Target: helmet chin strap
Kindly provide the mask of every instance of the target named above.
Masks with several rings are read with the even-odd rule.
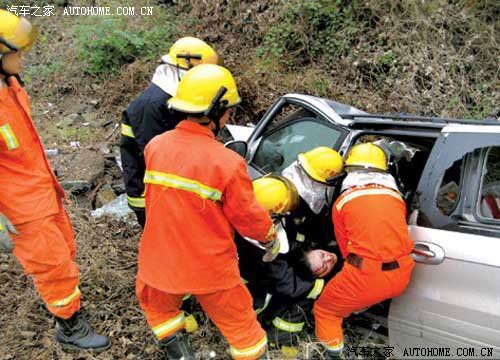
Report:
[[[176,56],[177,60],[180,59],[184,59],[186,62],[188,66],[188,69],[190,69],[196,65],[192,64],[191,59],[195,59],[201,61],[202,59],[202,55],[200,54],[179,54],[177,55]]]
[[[226,110],[227,100],[222,100],[222,96],[223,97],[227,91],[226,87],[222,86],[214,97],[209,107],[203,114],[205,116],[212,120],[208,122],[200,123],[202,125],[209,125],[213,121],[215,125],[215,129],[213,131],[216,137],[221,130],[220,121]]]

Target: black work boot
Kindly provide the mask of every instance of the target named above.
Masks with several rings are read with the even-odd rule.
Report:
[[[184,331],[180,331],[160,341],[160,345],[161,349],[165,351],[167,355],[168,360],[195,360],[195,354],[192,348]]]
[[[80,312],[76,312],[71,318],[65,320],[56,316],[55,335],[56,340],[60,343],[62,348],[66,350],[90,350],[98,352],[105,350],[111,345],[107,337],[95,333],[89,324]]]

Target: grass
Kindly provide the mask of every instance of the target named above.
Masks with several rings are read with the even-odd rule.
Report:
[[[118,74],[123,66],[139,60],[146,61],[151,61],[157,58],[159,53],[165,50],[173,40],[175,33],[175,19],[171,16],[164,16],[164,26],[158,26],[151,20],[145,20],[132,27],[130,21],[124,17],[115,18],[95,17],[89,17],[79,24],[75,26],[76,46],[78,50],[78,58],[83,65],[83,69],[87,74],[99,77],[106,76],[114,76]]]

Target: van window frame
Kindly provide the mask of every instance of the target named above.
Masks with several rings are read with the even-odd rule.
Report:
[[[495,147],[500,147],[500,146],[491,146],[483,150],[481,155],[480,162],[481,170],[478,176],[479,182],[479,186],[476,195],[475,209],[474,214],[476,219],[478,223],[486,225],[490,225],[499,229],[500,231],[500,219],[493,219],[485,217],[481,214],[481,209],[482,193],[484,181],[483,181],[487,165],[488,157],[491,150]]]

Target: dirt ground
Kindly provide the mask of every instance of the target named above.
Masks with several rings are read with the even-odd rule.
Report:
[[[152,335],[138,306],[134,293],[137,246],[139,238],[139,227],[112,220],[95,222],[89,219],[88,210],[79,208],[77,203],[69,208],[74,227],[78,250],[77,260],[81,271],[81,290],[83,294],[83,307],[90,321],[97,330],[110,336],[113,345],[111,349],[99,355],[82,353],[74,354],[65,354],[53,339],[53,319],[44,308],[33,286],[32,281],[24,276],[21,268],[13,256],[2,255],[2,270],[0,274],[0,306],[2,310],[0,317],[1,338],[0,347],[0,359],[59,359],[64,360],[75,359],[159,359],[163,356],[157,351]],[[218,334],[204,317],[200,317],[201,321],[198,333],[191,339],[199,351],[207,353],[213,351],[221,355],[225,353],[224,341],[219,338]]]
[[[137,247],[140,235],[139,227],[115,220],[109,219],[97,221],[89,218],[87,207],[80,207],[77,200],[69,209],[75,232],[78,249],[77,261],[81,271],[81,290],[83,294],[83,308],[93,326],[99,331],[108,335],[113,343],[112,348],[98,355],[83,352],[77,353],[64,353],[53,338],[53,319],[44,308],[30,279],[24,276],[21,268],[13,256],[1,255],[0,288],[0,307],[2,311],[0,315],[0,360],[37,359],[79,360],[88,359],[162,359],[164,355],[158,349],[137,302],[134,292]],[[196,316],[199,322],[199,331],[189,336],[199,359],[229,359],[227,352],[227,344],[207,317],[198,309]],[[383,337],[359,327],[355,319],[347,327],[346,334],[360,345],[384,347]],[[311,331],[301,344],[301,358],[308,353],[315,353],[314,338]],[[283,359],[282,352],[272,349],[269,355],[271,359]]]

